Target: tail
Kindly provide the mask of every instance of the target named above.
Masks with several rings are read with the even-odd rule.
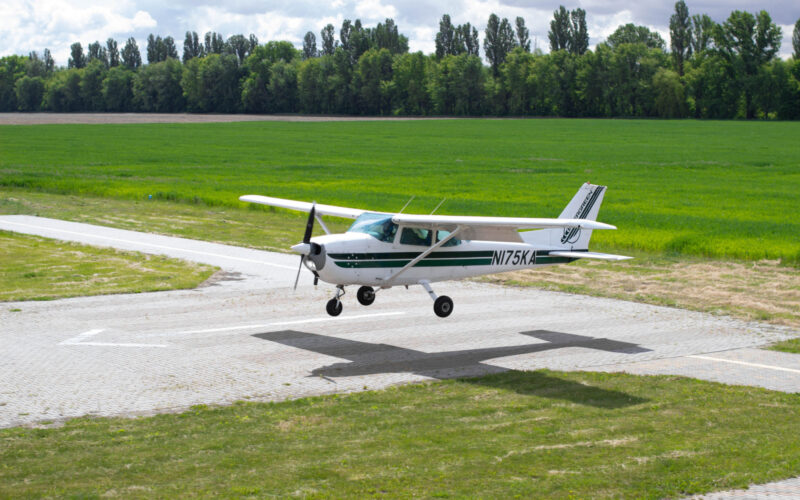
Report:
[[[592,230],[577,228],[555,228],[530,231],[519,233],[525,243],[570,250],[587,250]],[[602,202],[606,187],[585,183],[578,191],[560,215],[560,219],[578,219],[597,220],[599,209]]]

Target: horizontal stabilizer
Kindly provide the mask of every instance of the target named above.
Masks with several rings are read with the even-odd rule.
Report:
[[[612,261],[618,261],[631,259],[634,257],[618,255],[594,252],[568,251],[551,251],[547,254],[550,256],[556,256],[574,258],[583,258]]]

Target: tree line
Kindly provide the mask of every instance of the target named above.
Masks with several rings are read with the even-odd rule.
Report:
[[[690,15],[687,5],[679,0],[671,17],[669,48],[660,35],[644,26],[625,24],[590,51],[585,10],[560,7],[553,14],[548,34],[549,54],[531,47],[530,33],[520,16],[512,22],[493,14],[488,18],[481,45],[477,28],[468,23],[456,26],[446,13],[440,20],[433,54],[409,53],[407,40],[391,18],[370,28],[346,19],[338,31],[330,23],[320,31],[320,45],[314,32],[306,32],[301,50],[284,41],[259,42],[255,35],[224,37],[218,33],[186,32],[181,56],[172,37],[148,36],[144,62],[135,38],[128,38],[120,50],[115,40],[72,45],[67,67],[56,67],[49,51],[0,58],[0,111],[113,112],[290,113],[366,115],[408,115],[626,117],[800,119],[800,19],[793,28],[793,58],[785,61],[777,57],[782,34],[767,12],[734,11],[720,24],[704,14]],[[480,57],[482,47],[487,66]]]

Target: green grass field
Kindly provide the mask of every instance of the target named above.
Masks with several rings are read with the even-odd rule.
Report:
[[[0,126],[0,187],[135,200],[154,198],[236,207],[239,194],[254,193],[390,211],[399,210],[412,194],[417,197],[409,210],[427,214],[444,196],[448,199],[438,213],[556,217],[582,182],[590,181],[610,186],[599,219],[617,225],[620,230],[596,232],[596,248],[753,259],[771,258],[794,264],[800,263],[800,222],[795,215],[800,201],[800,123],[600,120],[441,120],[402,122],[362,122],[24,126]]]
[[[678,498],[694,493],[740,487],[790,477],[800,472],[800,396],[752,388],[736,387],[676,377],[640,377],[615,373],[510,372],[479,378],[397,387],[382,391],[303,399],[278,403],[241,403],[219,408],[197,407],[190,412],[142,418],[81,418],[50,429],[17,428],[0,430],[0,497],[140,498],[193,497],[299,497],[590,498]]]
[[[216,268],[169,258],[88,246],[49,239],[0,231],[0,301],[46,300],[60,298],[113,293],[132,293],[193,288],[209,278]]]

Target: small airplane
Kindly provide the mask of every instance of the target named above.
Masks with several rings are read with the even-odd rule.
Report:
[[[357,301],[365,306],[372,304],[378,291],[400,286],[421,285],[434,301],[434,313],[440,317],[448,317],[453,310],[453,301],[447,296],[436,296],[430,283],[571,262],[583,258],[613,261],[624,260],[632,257],[588,251],[588,245],[592,230],[617,228],[596,220],[606,187],[585,183],[578,191],[558,218],[529,218],[429,215],[378,212],[254,195],[240,196],[241,201],[295,210],[309,213],[303,241],[291,247],[301,258],[295,283],[296,288],[303,265],[313,273],[315,286],[320,279],[336,286],[336,294],[325,306],[329,315],[338,316],[342,311],[342,298],[345,286],[358,285]],[[356,219],[345,233],[331,234],[321,218],[322,215]],[[311,237],[315,221],[319,223],[326,235]]]

